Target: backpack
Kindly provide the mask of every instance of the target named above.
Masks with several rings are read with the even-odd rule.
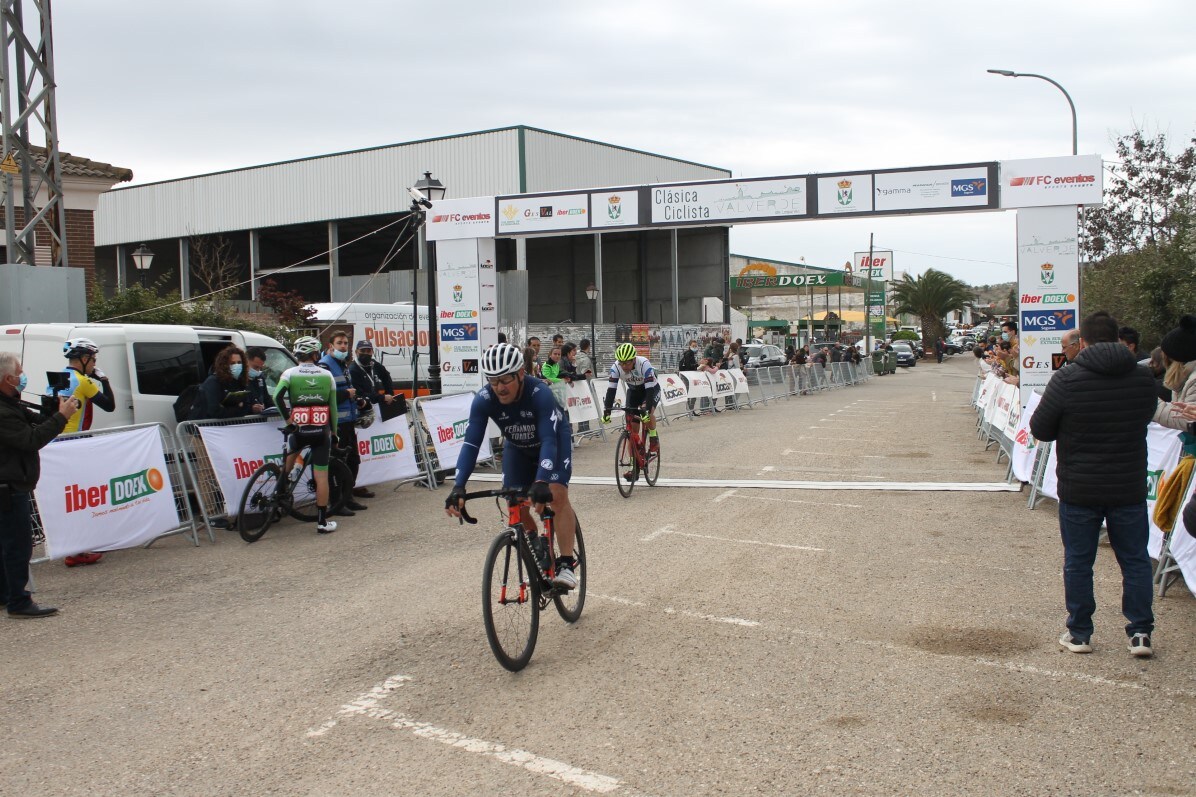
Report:
[[[173,410],[176,421],[180,423],[191,419],[191,416],[194,405],[199,397],[200,388],[200,384],[193,384],[184,388],[173,404]]]

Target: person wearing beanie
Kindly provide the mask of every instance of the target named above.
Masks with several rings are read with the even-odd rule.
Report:
[[[1173,401],[1183,404],[1196,402],[1196,315],[1185,315],[1180,320],[1179,326],[1165,335],[1160,346],[1166,368],[1163,384],[1173,392]],[[1187,430],[1189,423],[1181,414],[1175,411],[1170,402],[1159,400],[1153,420],[1160,425],[1175,429]],[[1194,444],[1196,440],[1185,440],[1185,449]]]

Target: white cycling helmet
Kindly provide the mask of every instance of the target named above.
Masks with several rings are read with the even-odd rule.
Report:
[[[93,356],[99,353],[99,346],[93,341],[87,338],[81,338],[67,339],[63,345],[63,355],[68,359],[73,359],[89,355]]]
[[[480,369],[484,378],[491,378],[519,372],[525,366],[522,354],[516,346],[506,343],[500,343],[491,347],[484,352],[481,359]]]
[[[310,336],[305,336],[297,339],[292,346],[292,353],[297,357],[302,358],[321,351],[323,347],[317,338]]]

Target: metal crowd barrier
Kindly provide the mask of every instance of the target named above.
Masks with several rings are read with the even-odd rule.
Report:
[[[209,536],[211,543],[216,541],[214,529],[218,527],[226,527],[228,523],[228,513],[226,500],[215,477],[215,472],[198,429],[206,427],[244,426],[278,422],[278,416],[266,416],[258,415],[239,418],[181,422],[176,429],[175,436],[177,448]],[[240,496],[234,496],[233,501],[239,501]],[[281,439],[277,447],[281,451]]]

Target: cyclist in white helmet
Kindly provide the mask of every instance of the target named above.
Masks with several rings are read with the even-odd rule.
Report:
[[[480,446],[485,436],[488,420],[493,420],[504,435],[503,488],[526,490],[537,512],[543,513],[545,504],[551,503],[555,516],[555,533],[561,555],[557,559],[553,585],[565,589],[577,588],[575,548],[575,516],[569,500],[568,485],[571,474],[571,430],[547,383],[526,374],[523,356],[516,346],[500,343],[486,350],[481,357],[480,370],[487,383],[477,394],[472,404],[468,427],[458,461],[454,486],[446,501],[446,513],[459,518],[467,481],[475,466]],[[523,522],[532,529],[530,516]]]

